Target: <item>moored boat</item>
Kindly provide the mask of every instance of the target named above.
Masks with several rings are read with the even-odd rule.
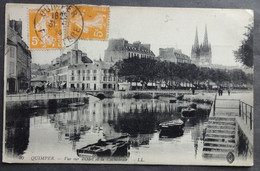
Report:
[[[174,138],[182,136],[184,132],[184,130],[180,130],[180,131],[173,132],[161,131],[159,134],[159,139],[161,140],[165,140],[165,138]]]
[[[195,115],[196,111],[196,109],[189,107],[187,108],[183,108],[181,111],[183,117],[193,117]]]
[[[174,119],[176,120],[167,121],[169,122],[164,122],[160,124],[159,123],[160,130],[166,132],[164,131],[171,132],[177,132],[182,130],[184,126],[184,122],[180,119]]]
[[[195,103],[193,103],[188,106],[194,109],[197,109],[197,104]]]
[[[177,99],[175,98],[171,99],[168,101],[171,103],[176,103]]]
[[[100,139],[97,143],[88,145],[82,148],[78,149],[77,150],[77,154],[79,157],[94,156],[123,156],[127,155],[128,148],[129,144],[129,134],[126,134],[119,137],[105,141]]]

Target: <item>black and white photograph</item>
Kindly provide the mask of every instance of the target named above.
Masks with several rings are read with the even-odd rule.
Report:
[[[112,6],[84,4],[65,5],[35,4],[21,4],[11,3],[6,5],[4,92],[3,153],[3,163],[57,163],[80,164],[127,164],[150,165],[199,165],[222,166],[252,166],[254,158],[254,136],[253,65],[253,45],[254,11],[247,9],[186,8],[146,7]]]

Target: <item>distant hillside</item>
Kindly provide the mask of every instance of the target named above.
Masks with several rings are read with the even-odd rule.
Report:
[[[46,74],[46,70],[52,65],[46,64],[40,64],[32,63],[31,66],[31,74],[32,78],[38,77],[36,76],[38,75],[44,75]]]

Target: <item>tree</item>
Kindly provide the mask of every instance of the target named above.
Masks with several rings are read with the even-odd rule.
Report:
[[[128,58],[123,60],[116,63],[115,66],[118,70],[118,76],[121,77],[125,77],[126,80],[130,82],[130,83],[132,87],[132,82],[138,82],[139,80],[138,76],[139,68],[139,61],[138,57],[134,57],[132,58]]]
[[[239,50],[235,51],[234,50],[235,60],[238,62],[242,63],[244,66],[252,68],[253,66],[253,28],[255,28],[251,25],[248,25],[250,26],[247,26],[248,31],[244,35],[247,37],[242,41],[242,45],[237,49]]]
[[[247,83],[248,81],[247,82],[248,78],[247,75],[240,69],[233,69],[235,70],[231,70],[230,72],[231,82],[234,84],[232,85],[237,85],[242,86],[242,85]]]
[[[133,57],[122,60],[116,63],[112,70],[118,70],[118,75],[121,79],[130,81],[130,85],[132,88],[132,82],[136,82],[136,87],[138,82],[142,84],[143,89],[147,87],[148,83],[157,83],[159,90],[163,82],[169,88],[179,88],[182,86],[181,83],[189,83],[194,86],[198,88],[206,88],[211,80],[213,82],[218,86],[223,86],[227,87],[231,83],[235,85],[241,86],[248,83],[252,85],[253,79],[252,75],[247,75],[241,70],[237,69],[231,70],[212,68],[202,67],[198,67],[194,64],[182,63],[176,63],[178,64],[172,62],[155,60],[156,59],[144,58]]]
[[[156,61],[156,63],[154,69],[155,73],[154,71],[155,75],[155,82],[158,83],[159,83],[159,87],[157,88],[161,89],[161,85],[164,77],[165,75],[164,70],[166,63],[167,62]]]
[[[203,87],[208,87],[209,81],[209,79],[210,75],[209,77],[210,68],[204,67],[202,67],[199,69],[198,80],[200,84],[201,82]]]

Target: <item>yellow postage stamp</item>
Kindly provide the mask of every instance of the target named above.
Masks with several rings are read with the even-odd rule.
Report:
[[[62,48],[62,26],[60,17],[61,11],[61,9],[29,9],[29,27],[30,49],[58,49]]]
[[[65,48],[76,42],[79,39],[88,39],[105,40],[107,39],[107,35],[109,16],[109,7],[101,6],[77,5],[44,5],[37,9],[28,9],[29,17],[29,29],[30,49],[58,49]]]
[[[83,39],[93,39],[106,40],[107,38],[108,23],[109,19],[108,20],[109,14],[109,7],[97,6],[87,6],[81,5],[76,7],[80,8],[79,9],[82,15],[84,21],[84,25],[81,25],[81,20],[79,16],[77,19],[73,19],[73,13],[69,13],[72,14],[68,16],[67,37],[70,38],[74,38],[77,36],[74,32],[80,32],[81,28],[83,30],[82,34],[80,38]]]

